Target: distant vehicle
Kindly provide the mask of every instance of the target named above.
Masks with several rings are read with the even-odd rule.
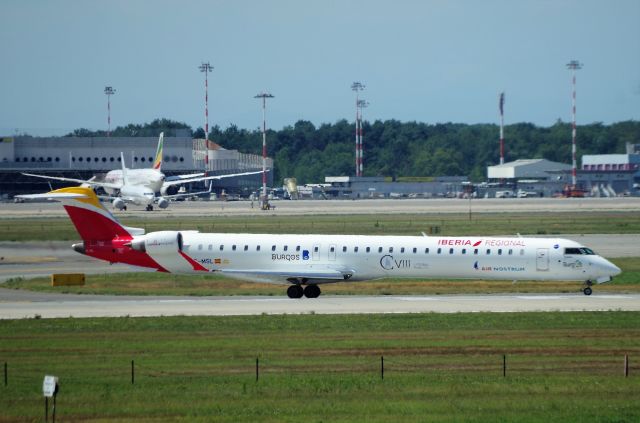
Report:
[[[518,198],[531,198],[538,197],[538,193],[533,191],[527,191],[520,189],[522,190],[518,190],[517,195]]]
[[[514,196],[514,195],[513,191],[507,190],[505,191],[496,191],[495,199],[496,198],[513,198]]]
[[[188,183],[210,180],[217,180],[225,178],[262,173],[260,171],[211,176],[205,176],[205,173],[184,174],[171,177],[166,177],[161,171],[163,152],[163,133],[160,134],[155,158],[152,168],[142,169],[129,169],[125,166],[123,154],[121,152],[121,161],[122,169],[111,170],[106,175],[103,181],[97,181],[94,177],[88,180],[24,173],[23,175],[47,179],[78,183],[84,186],[101,187],[109,194],[108,200],[112,202],[113,207],[122,210],[126,210],[126,203],[145,206],[147,211],[152,211],[155,202],[162,209],[169,207],[169,199],[177,199],[189,196],[203,194],[208,191],[193,193],[177,193],[179,186]],[[155,196],[158,191],[161,196]]]

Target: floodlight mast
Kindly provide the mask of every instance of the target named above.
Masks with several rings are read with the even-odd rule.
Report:
[[[359,175],[357,176],[363,177],[363,150],[364,152],[363,143],[363,109],[368,107],[369,103],[363,99],[358,100],[359,113],[360,117],[359,132],[359,154],[358,167]]]
[[[576,134],[577,130],[576,121],[576,70],[581,69],[583,65],[577,60],[572,60],[565,66],[572,71],[572,190],[575,190],[577,186],[577,171],[576,148]]]
[[[266,143],[266,98],[274,98],[274,96],[267,92],[264,91],[253,97],[255,98],[262,99],[262,115],[263,119],[262,128],[262,154],[263,158],[262,163],[262,194],[260,199],[261,207],[264,210],[269,209],[268,198],[266,184],[266,160],[267,156]]]
[[[356,152],[356,177],[362,176],[360,172],[361,164],[360,166],[361,154],[360,149],[361,145],[360,136],[360,126],[361,124],[360,119],[359,96],[359,92],[365,89],[365,85],[357,81],[352,83],[351,89],[356,92],[356,111],[355,130]]]
[[[117,91],[110,86],[106,86],[104,90],[104,92],[107,96],[108,102],[108,126],[107,137],[110,137],[111,131],[111,127],[110,106],[110,96],[115,94],[116,92]]]
[[[208,138],[209,134],[208,115],[208,75],[213,69],[209,62],[203,63],[199,66],[199,70],[205,74],[205,170],[209,171],[208,166]]]

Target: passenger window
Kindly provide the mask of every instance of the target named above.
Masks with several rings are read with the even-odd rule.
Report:
[[[331,253],[335,252],[335,247],[333,246],[330,247],[330,251]]]
[[[342,251],[345,252],[347,252],[347,247],[345,246],[344,245]]]
[[[478,253],[478,249],[474,249],[474,255],[477,255]]]
[[[286,245],[285,244],[283,251],[287,252],[286,251],[288,250],[288,246]]]
[[[236,245],[232,245],[232,250],[235,251],[236,251]]]
[[[261,248],[260,245],[257,245],[256,247],[256,251],[260,251]]]
[[[203,245],[201,244],[198,245],[198,249],[200,252],[203,248]]]
[[[299,245],[297,246],[296,247],[296,251],[299,252],[301,248]]]
[[[437,253],[437,254],[441,254],[441,248],[438,248]]]
[[[274,245],[272,245],[272,251],[275,251],[276,250],[276,246]]]
[[[510,249],[508,251],[508,255],[512,255],[513,251],[514,250]]]
[[[393,252],[393,247],[389,247],[389,251],[388,249],[389,253],[391,253]]]
[[[403,247],[402,247],[400,252],[403,253],[405,252],[405,248]]]
[[[357,253],[359,248],[356,246],[354,248],[354,253]]]
[[[417,252],[417,248],[414,247],[413,249],[413,253],[416,254]]]
[[[248,251],[248,245],[245,245],[244,247],[244,251]]]
[[[463,255],[466,254],[466,249],[462,249],[462,253]]]
[[[366,253],[370,253],[370,247],[366,247]]]
[[[487,255],[490,255],[491,254],[491,250],[489,249],[487,249],[486,252]]]
[[[212,251],[213,245],[211,244],[208,245],[208,250],[211,251]]]
[[[379,247],[378,250],[379,253],[381,253],[383,249],[382,247]]]
[[[502,255],[502,249],[498,249],[498,255]]]
[[[425,254],[429,254],[430,250],[429,248],[425,248]]]
[[[220,251],[223,251],[224,249],[224,245],[220,245],[219,248]]]

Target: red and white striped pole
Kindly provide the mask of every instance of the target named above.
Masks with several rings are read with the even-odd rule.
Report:
[[[572,189],[576,190],[577,184],[577,171],[576,148],[576,102],[576,70],[582,69],[582,64],[575,60],[573,60],[566,65],[568,69],[572,70]]]
[[[203,62],[199,67],[200,71],[205,73],[205,170],[209,170],[208,161],[208,137],[209,133],[208,116],[208,73],[212,71],[213,67],[208,63],[210,62],[205,63]]]
[[[356,92],[356,110],[355,131],[355,135],[356,147],[355,151],[356,177],[362,176],[361,173],[361,153],[360,126],[361,124],[359,106],[360,108],[359,91],[364,90],[364,85],[359,82],[352,82],[351,89]]]
[[[267,92],[263,92],[258,94],[253,98],[261,98],[262,100],[263,123],[262,128],[262,154],[263,158],[262,163],[262,197],[261,201],[262,205],[262,208],[266,208],[268,201],[267,191],[266,184],[267,179],[266,174],[266,161],[267,157],[266,140],[266,98],[274,98],[274,96]]]
[[[111,129],[110,122],[111,124],[110,113],[110,96],[114,94],[115,94],[116,91],[111,86],[107,86],[106,88],[105,86],[104,92],[107,96],[108,100],[108,126],[107,137],[110,137]]]
[[[499,97],[499,101],[500,123],[500,165],[504,164],[504,109],[505,95],[503,91]]]

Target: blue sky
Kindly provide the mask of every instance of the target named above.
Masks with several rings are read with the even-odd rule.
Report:
[[[498,123],[498,92],[506,91],[505,123],[530,122],[547,127],[559,119],[571,121],[571,75],[564,65],[575,58],[585,65],[578,73],[578,124],[640,119],[640,0],[557,0],[553,1],[463,0],[386,1],[372,0],[263,1],[255,0],[212,1],[124,0],[2,0],[0,8],[0,136],[25,131],[36,135],[61,134],[77,128],[107,129],[105,85],[113,86],[117,92],[112,98],[112,126],[147,122],[159,116],[185,122],[194,127],[204,126],[204,77],[197,67],[205,60],[215,67],[209,75],[209,124],[255,129],[261,125],[261,108],[254,95],[265,89],[276,96],[267,106],[268,127],[279,129],[304,118],[317,125],[354,117],[354,95],[349,86],[356,80],[367,85],[362,95],[370,104],[365,111],[366,120],[391,119],[428,122]]]

